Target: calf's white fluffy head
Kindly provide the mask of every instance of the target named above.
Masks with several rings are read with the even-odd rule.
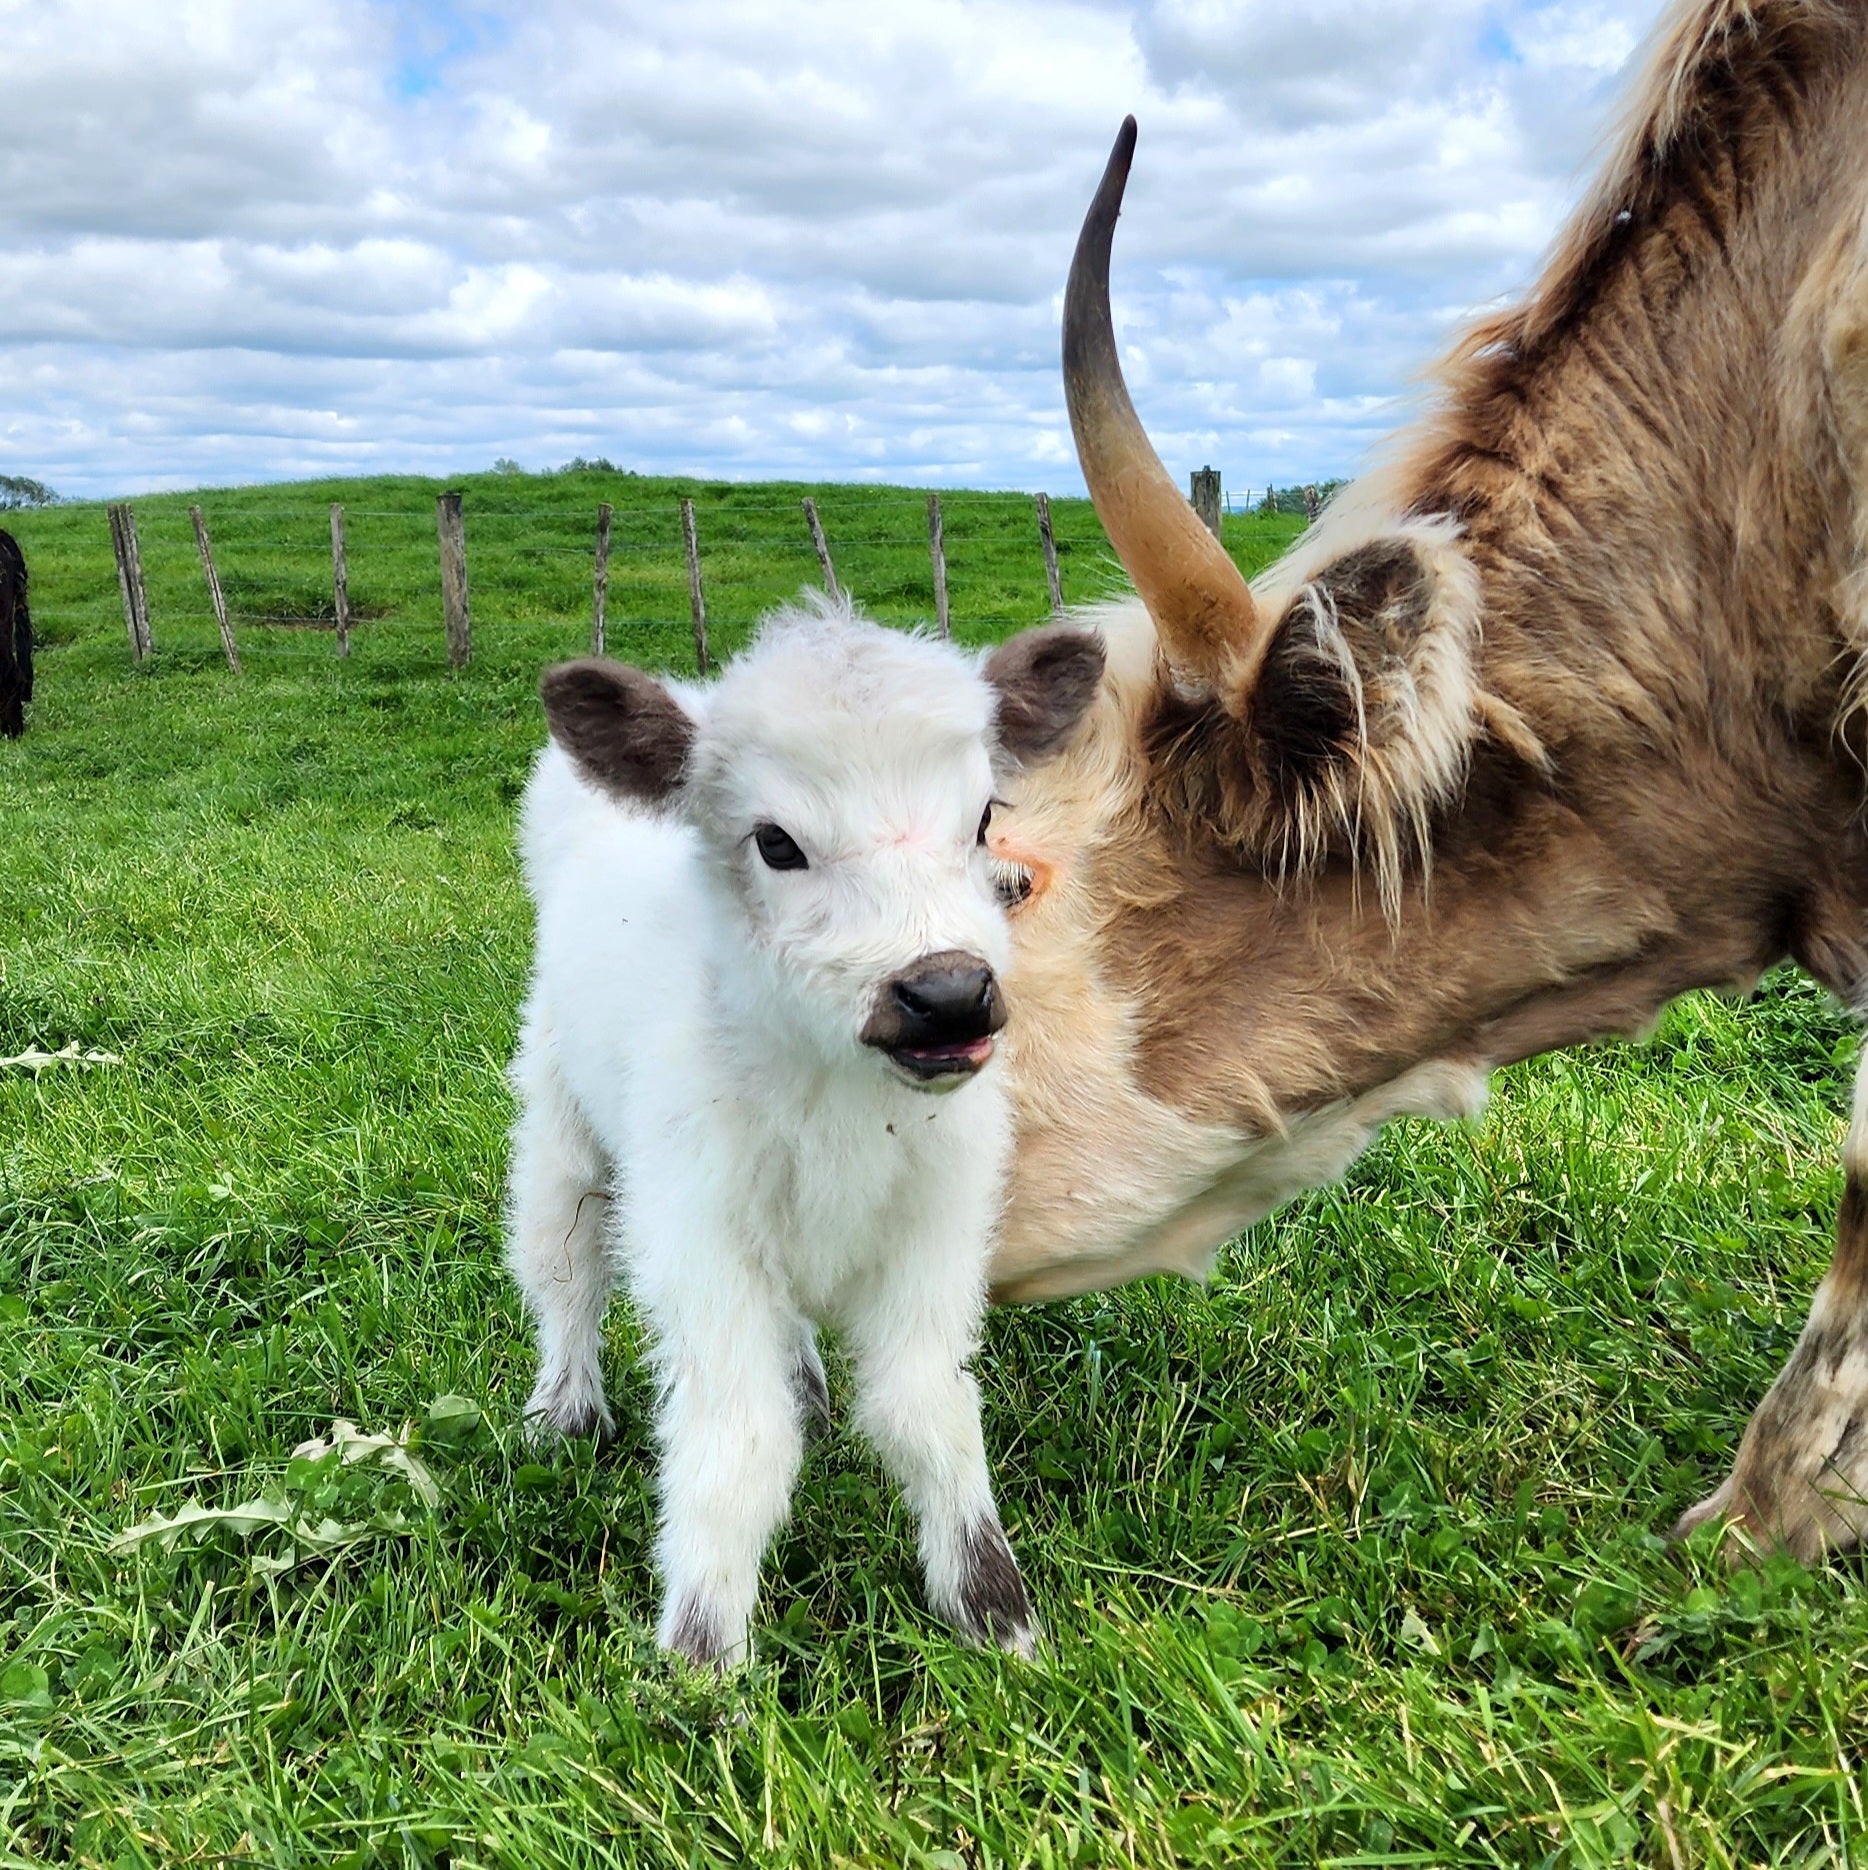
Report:
[[[948,644],[867,623],[842,605],[820,602],[776,613],[714,685],[674,685],[624,665],[589,659],[548,669],[540,686],[552,732],[587,780],[622,801],[681,815],[694,829],[707,855],[719,925],[703,932],[727,961],[719,986],[764,1026],[833,1057],[865,1046],[917,1086],[952,1086],[986,1064],[1005,1013],[997,978],[1009,944],[984,841],[997,786],[1068,743],[1100,681],[1104,652],[1095,634],[1058,625],[1021,634],[982,660]]]

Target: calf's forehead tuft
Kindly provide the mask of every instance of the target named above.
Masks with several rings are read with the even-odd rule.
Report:
[[[962,756],[968,744],[984,740],[993,722],[994,695],[972,658],[947,643],[869,623],[838,610],[784,610],[767,621],[752,645],[726,670],[710,699],[699,755],[711,765],[730,766],[743,748],[814,767],[825,756],[888,762]]]

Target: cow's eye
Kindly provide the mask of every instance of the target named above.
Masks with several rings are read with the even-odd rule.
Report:
[[[803,851],[792,837],[778,825],[769,822],[759,824],[754,830],[754,840],[763,861],[770,869],[783,871],[808,869],[808,861]]]
[[[986,843],[987,835],[993,814],[995,802],[989,801],[985,808],[978,828],[977,843],[983,847]]]

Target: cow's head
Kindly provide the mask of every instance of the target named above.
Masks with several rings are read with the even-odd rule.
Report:
[[[1083,470],[1101,521],[1152,618],[1170,677],[1147,737],[1161,807],[1277,873],[1308,870],[1334,854],[1367,861],[1392,912],[1405,859],[1426,849],[1431,816],[1462,784],[1474,738],[1489,730],[1535,761],[1543,756],[1523,722],[1475,681],[1480,603],[1477,579],[1446,518],[1394,519],[1371,500],[1366,512],[1336,511],[1278,567],[1275,587],[1256,594],[1174,484],[1147,439],[1128,396],[1117,357],[1107,288],[1111,241],[1136,137],[1133,118],[1125,122],[1081,234],[1067,286],[1063,341],[1067,401]]]
[[[675,688],[639,670],[592,659],[548,669],[540,687],[553,734],[589,781],[621,801],[678,815],[692,827],[708,859],[714,909],[706,935],[719,959],[717,989],[759,1028],[832,1057],[860,1045],[920,1088],[946,1088],[973,1076],[990,1058],[1006,1012],[1000,980],[1009,942],[986,839],[996,796],[1023,764],[1044,760],[1068,742],[1102,678],[1103,648],[1094,633],[1058,626],[1025,632],[982,661],[945,643],[876,626],[822,602],[778,614],[712,688]]]

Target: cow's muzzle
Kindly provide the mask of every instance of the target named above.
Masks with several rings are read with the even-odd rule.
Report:
[[[935,1085],[973,1075],[991,1059],[995,1035],[1005,1024],[1004,1002],[992,969],[977,957],[957,950],[929,955],[883,984],[861,1037],[864,1043],[882,1051],[915,1083]]]

